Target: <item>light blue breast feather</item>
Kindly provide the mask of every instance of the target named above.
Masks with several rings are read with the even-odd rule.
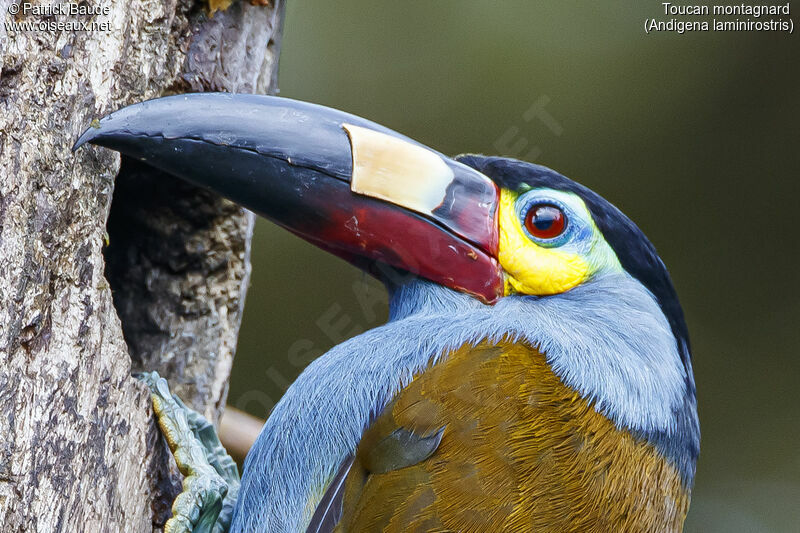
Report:
[[[566,293],[546,297],[510,296],[489,307],[471,297],[419,279],[396,290],[390,300],[390,322],[338,345],[308,366],[275,407],[245,463],[241,489],[232,525],[233,532],[302,532],[343,458],[354,450],[371,416],[379,411],[419,372],[464,344],[506,338],[524,340],[542,349],[555,373],[619,427],[650,440],[679,468],[688,484],[692,481],[699,437],[694,396],[687,397],[687,383],[693,381],[681,361],[669,324],[651,294],[638,282],[624,273],[597,278]]]

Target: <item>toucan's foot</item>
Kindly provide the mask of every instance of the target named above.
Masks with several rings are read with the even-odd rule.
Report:
[[[180,470],[184,476],[182,493],[177,496],[172,507],[173,517],[165,524],[164,533],[222,533],[228,531],[240,483],[237,466],[221,444],[214,428],[203,416],[189,408],[176,396],[171,395],[166,380],[154,372],[135,375],[148,385],[158,423]]]

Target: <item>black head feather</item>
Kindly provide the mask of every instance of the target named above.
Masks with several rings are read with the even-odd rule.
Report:
[[[546,167],[513,159],[475,155],[461,155],[457,160],[485,174],[501,187],[518,192],[524,192],[529,188],[544,187],[574,193],[584,201],[598,227],[618,258],[623,268],[651,292],[665,315],[678,342],[678,346],[685,366],[690,369],[690,347],[688,331],[681,306],[669,274],[653,245],[636,225],[615,206],[588,188]]]

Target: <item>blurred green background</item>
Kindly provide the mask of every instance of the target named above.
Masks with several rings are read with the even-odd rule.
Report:
[[[665,18],[660,2],[434,2],[316,1],[288,2],[280,74],[281,95],[327,105],[367,117],[449,154],[468,152],[510,155],[546,164],[600,192],[635,220],[655,244],[671,272],[685,310],[692,337],[703,437],[692,506],[686,532],[800,531],[800,341],[797,262],[799,99],[797,37],[784,33],[644,34],[645,17]],[[263,418],[308,361],[349,336],[383,322],[387,310],[382,288],[348,265],[259,220],[253,247],[253,273],[228,402]]]

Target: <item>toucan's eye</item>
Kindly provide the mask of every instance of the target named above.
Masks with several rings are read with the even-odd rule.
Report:
[[[540,239],[552,239],[562,234],[566,227],[567,219],[563,211],[557,206],[550,204],[538,204],[530,207],[525,217],[525,225],[529,233],[534,237]]]

